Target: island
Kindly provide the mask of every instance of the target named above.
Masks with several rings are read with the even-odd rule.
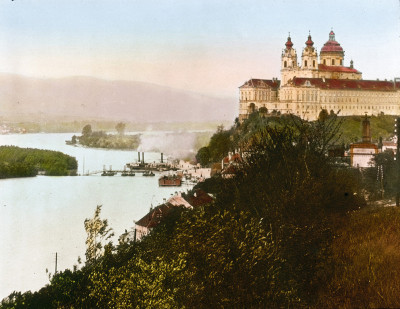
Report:
[[[0,179],[22,177],[32,177],[37,175],[60,176],[76,175],[78,165],[77,160],[73,157],[57,151],[45,150],[29,148],[22,148],[14,146],[0,146]]]
[[[84,126],[82,130],[82,135],[80,136],[73,135],[71,139],[65,142],[69,145],[80,145],[88,147],[98,148],[117,149],[123,149],[136,150],[140,142],[140,135],[125,135],[125,123],[117,123],[116,128],[118,134],[108,134],[103,131],[93,131],[90,124]]]

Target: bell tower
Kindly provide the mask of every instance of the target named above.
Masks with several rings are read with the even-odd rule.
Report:
[[[282,85],[286,84],[288,80],[294,76],[293,74],[295,70],[297,70],[298,66],[297,65],[297,55],[296,50],[292,48],[293,44],[291,40],[290,33],[285,44],[286,48],[282,50],[281,61],[281,77]]]
[[[302,55],[302,69],[311,71],[319,69],[318,68],[318,55],[316,49],[313,47],[314,43],[311,38],[311,34],[309,32],[308,40],[305,42],[306,46],[303,50]]]

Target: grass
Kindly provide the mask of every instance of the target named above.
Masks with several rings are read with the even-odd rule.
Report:
[[[334,240],[332,249],[333,253],[332,260],[334,267],[333,279],[320,297],[320,308],[365,308],[400,307],[400,209],[395,207],[383,207],[373,210],[363,210],[352,213],[345,224],[338,229],[338,237]]]
[[[394,133],[395,116],[383,115],[378,116],[369,116],[371,127],[372,140],[375,142],[378,142],[380,136],[385,140],[389,140],[389,138],[393,137]],[[362,137],[362,121],[364,120],[364,116],[346,116],[340,118],[344,120],[343,121],[340,131],[342,135],[340,140],[345,144],[361,141]]]

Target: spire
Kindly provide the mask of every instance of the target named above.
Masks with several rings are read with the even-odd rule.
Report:
[[[287,49],[291,49],[293,45],[292,41],[291,40],[290,33],[289,31],[289,36],[288,36],[286,44],[285,44]]]
[[[309,32],[308,39],[305,43],[306,45],[310,47],[313,46],[314,42],[312,41],[310,31]]]
[[[335,34],[332,29],[331,27],[331,30],[329,34],[329,41],[335,41]]]

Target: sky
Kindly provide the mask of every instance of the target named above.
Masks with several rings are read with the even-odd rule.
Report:
[[[238,87],[251,78],[269,79],[280,76],[280,56],[289,32],[300,59],[301,52],[310,31],[318,51],[328,39],[328,34],[332,28],[336,34],[336,39],[345,50],[345,66],[353,59],[355,68],[362,72],[364,79],[390,79],[400,76],[400,0],[282,0],[278,1],[258,0],[145,0],[0,0],[0,72],[43,78],[61,78],[71,76],[89,76],[111,80],[126,80],[141,81],[223,97],[235,97],[238,93]]]

